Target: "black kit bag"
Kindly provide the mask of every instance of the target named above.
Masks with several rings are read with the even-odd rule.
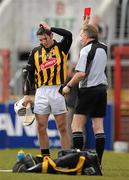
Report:
[[[13,172],[26,172],[27,169],[34,166],[39,163],[37,159],[38,158],[33,157],[31,154],[27,154],[24,158],[20,160],[15,163],[12,169]]]
[[[97,175],[101,176],[102,174],[98,160],[97,156],[96,154],[89,151],[79,151],[79,152],[76,150],[70,150],[66,151],[60,151],[58,154],[58,158],[53,160],[49,156],[45,156],[40,162],[36,157],[34,157],[31,155],[30,154],[23,159],[16,163],[13,168],[13,172],[30,172],[48,174],[60,174],[79,175]]]
[[[68,165],[69,167],[72,163],[75,164],[76,164],[78,159],[77,160],[77,155],[78,157],[82,156],[85,157],[85,162],[82,168],[82,174],[85,175],[102,175],[101,168],[100,164],[99,163],[98,157],[96,153],[96,152],[88,150],[87,150],[72,149],[68,150],[62,150],[58,152],[58,158],[59,160],[62,156],[62,159],[64,156],[64,160],[67,156],[68,154],[69,156],[69,157],[73,154],[75,154],[75,157],[68,161],[69,165]],[[58,166],[60,166],[60,163],[62,162],[58,162]],[[64,161],[63,164],[65,164]]]

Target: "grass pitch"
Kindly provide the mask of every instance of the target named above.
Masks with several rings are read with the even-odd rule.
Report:
[[[86,180],[114,180],[115,178],[118,180],[129,180],[129,153],[117,153],[105,151],[103,159],[103,176],[79,176],[59,175],[53,175],[45,174],[47,175],[39,174],[31,174],[33,173],[28,174],[22,173],[18,173],[0,172],[0,180],[79,180],[77,179],[81,180],[85,179]],[[8,149],[6,150],[0,150],[0,169],[11,169],[15,163],[16,161],[17,151],[18,153],[19,149]],[[35,155],[39,154],[40,151],[37,149],[22,149],[26,152],[24,153],[30,153],[35,156]],[[57,156],[57,152],[59,151],[51,149],[51,153],[53,158],[56,158]]]

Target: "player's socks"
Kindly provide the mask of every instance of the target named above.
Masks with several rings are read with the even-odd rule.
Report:
[[[42,162],[44,157],[47,156],[51,157],[50,156],[50,150],[48,149],[41,149],[41,154],[36,156],[37,161],[40,163]]]
[[[43,157],[46,156],[50,156],[50,150],[48,149],[41,149],[41,154]]]

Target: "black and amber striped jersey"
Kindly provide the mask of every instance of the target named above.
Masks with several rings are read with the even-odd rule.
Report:
[[[72,36],[71,32],[68,31],[63,29],[57,28],[51,28],[51,31],[60,35],[64,37],[63,38],[62,40],[58,42],[54,40],[54,44],[50,47],[49,48],[45,48],[42,44],[39,46],[33,49],[31,53],[30,54],[28,61],[28,70],[27,68],[28,74],[25,81],[24,88],[24,94],[30,94],[33,84],[35,84],[35,88],[38,88],[42,86],[42,85],[47,86],[55,85],[59,85],[64,83],[67,77],[67,64],[68,54],[70,47],[72,43]]]

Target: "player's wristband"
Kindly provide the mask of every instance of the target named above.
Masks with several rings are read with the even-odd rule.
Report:
[[[71,90],[72,88],[73,87],[67,84],[66,86]]]

